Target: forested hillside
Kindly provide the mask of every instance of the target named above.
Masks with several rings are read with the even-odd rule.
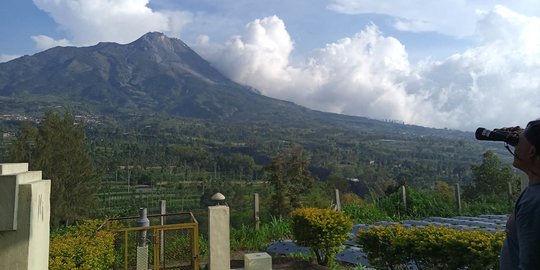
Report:
[[[471,165],[478,164],[486,149],[491,148],[503,153],[501,145],[475,142],[472,132],[429,128],[387,121],[315,111],[292,103],[263,96],[255,89],[235,83],[222,75],[179,39],[169,38],[159,33],[149,33],[129,44],[103,43],[88,47],[58,47],[30,56],[25,56],[0,65],[0,98],[1,128],[3,132],[1,157],[3,162],[13,161],[7,153],[15,137],[19,136],[21,122],[27,121],[36,127],[46,112],[72,110],[76,124],[84,127],[90,155],[102,179],[102,194],[122,191],[129,195],[143,184],[147,193],[168,192],[172,197],[178,189],[185,194],[192,194],[191,207],[215,189],[224,189],[228,183],[267,180],[266,168],[272,158],[298,147],[303,148],[310,172],[319,183],[331,183],[361,195],[381,195],[402,184],[420,188],[432,187],[437,180],[451,184],[471,181]],[[26,141],[30,148],[34,142]]]

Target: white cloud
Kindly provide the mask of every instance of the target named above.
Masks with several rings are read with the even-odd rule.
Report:
[[[20,57],[20,55],[12,55],[4,54],[0,54],[0,63],[7,62],[16,58]]]
[[[282,20],[275,16],[260,19],[256,20],[250,23],[246,26],[246,31],[244,37],[236,36],[232,37],[227,43],[222,51],[214,51],[218,54],[207,55],[209,58],[214,59],[217,66],[221,70],[227,75],[235,80],[243,82],[247,84],[256,84],[259,77],[269,80],[276,80],[288,75],[284,71],[288,65],[288,58],[293,49],[294,45],[288,33]],[[203,37],[200,38],[201,45],[208,43],[208,39]]]
[[[109,41],[123,43],[131,42],[146,33],[152,31],[157,31],[164,32],[173,36],[177,36],[185,25],[191,18],[191,14],[187,12],[177,11],[154,11],[148,7],[149,0],[37,0],[33,0],[36,6],[46,12],[59,24],[59,28],[67,33],[70,38],[69,42],[76,45],[92,45],[98,42],[105,41]]]
[[[442,122],[451,127],[471,127],[483,125],[493,128],[508,125],[524,124],[529,120],[535,119],[540,116],[538,92],[540,88],[540,18],[521,15],[503,6],[496,6],[492,11],[485,13],[483,18],[478,23],[477,36],[481,44],[462,53],[456,54],[441,62],[435,63],[427,63],[422,69],[418,69],[418,75],[422,78],[419,85],[412,84],[407,88],[412,92],[413,86],[426,95],[426,100],[433,115],[426,124],[440,126]]]
[[[308,107],[325,111],[369,116],[373,117],[412,120],[414,113],[407,109],[415,99],[406,94],[402,82],[410,71],[404,46],[394,38],[382,36],[376,26],[372,25],[352,38],[345,38],[318,50],[302,64],[293,65],[288,61],[294,45],[282,21],[276,15],[249,23],[243,36],[234,36],[221,49],[210,51],[208,47],[199,47],[198,51],[209,60],[222,72],[238,82],[252,86],[262,91],[266,95],[295,102]]]
[[[398,0],[394,1],[374,0],[335,0],[328,5],[328,9],[339,13],[350,14],[379,14],[388,15],[394,17],[394,27],[399,30],[404,31],[418,32],[431,31],[453,36],[461,37],[468,36],[474,33],[474,28],[477,17],[476,9],[486,9],[491,1],[441,0],[437,1],[415,0]]]
[[[374,24],[353,36],[336,41],[316,51],[302,63],[291,63],[289,59],[294,46],[283,22],[275,16],[253,21],[247,25],[244,35],[232,37],[225,45],[212,46],[207,38],[202,38],[197,50],[224,73],[236,81],[260,89],[263,94],[291,101],[315,109],[382,119],[399,119],[409,123],[437,127],[445,127],[472,130],[480,125],[490,128],[525,123],[540,116],[540,98],[538,93],[540,83],[540,18],[521,15],[503,6],[498,6],[481,14],[475,36],[479,42],[478,46],[453,55],[441,61],[426,60],[414,66],[409,63],[405,48],[397,39],[383,35]]]
[[[44,50],[57,46],[69,46],[72,44],[66,39],[64,39],[56,40],[50,37],[43,35],[39,35],[35,36],[31,36],[32,40],[35,42],[37,50]]]

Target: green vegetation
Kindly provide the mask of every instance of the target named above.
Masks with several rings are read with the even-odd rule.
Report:
[[[271,164],[266,168],[269,174],[268,181],[273,188],[273,192],[271,198],[270,213],[275,216],[286,216],[290,213],[291,209],[301,207],[301,195],[307,193],[313,186],[315,180],[308,170],[309,161],[305,157],[303,149],[297,146],[291,150],[289,157],[285,157],[279,156],[272,158]]]
[[[404,228],[399,225],[386,227],[376,226],[366,231],[360,231],[357,237],[358,243],[362,245],[364,250],[368,255],[370,263],[379,269],[398,269],[399,266],[403,267],[411,261],[415,261],[421,269],[493,269],[498,263],[498,256],[505,237],[504,232],[489,233],[477,230],[457,230],[441,226],[427,226],[423,228]]]
[[[513,173],[512,169],[508,164],[503,164],[497,156],[491,151],[486,151],[483,155],[482,163],[479,165],[472,165],[471,168],[473,176],[473,183],[464,191],[465,197],[472,199],[478,199],[481,195],[494,196],[501,194],[507,194],[509,185],[511,186],[513,191],[519,191],[520,183],[520,179],[517,175]]]
[[[93,164],[92,159],[86,145],[85,133],[83,127],[76,125],[73,114],[67,110],[63,116],[51,111],[47,113],[37,128],[31,126],[27,124],[22,124],[19,136],[12,142],[10,150],[10,161],[21,162],[28,162],[31,170],[42,170],[44,179],[51,179],[51,224],[55,226],[61,224],[66,226],[78,219],[88,216],[97,205],[96,194],[99,188],[100,178]]]
[[[344,118],[349,122],[340,122],[331,115],[321,115],[318,121],[307,117],[304,122],[279,122],[267,114],[261,121],[247,122],[230,120],[220,121],[173,117],[165,119],[158,115],[143,116],[135,115],[121,119],[122,124],[107,121],[99,125],[76,121],[78,127],[84,127],[86,132],[86,147],[94,165],[102,176],[102,186],[93,182],[91,186],[98,188],[98,216],[133,215],[138,207],[148,207],[151,212],[156,212],[159,199],[165,199],[170,212],[203,209],[208,205],[208,198],[216,191],[224,193],[229,204],[236,209],[249,209],[253,192],[259,192],[265,208],[285,214],[292,209],[286,209],[292,202],[296,207],[315,200],[320,207],[330,206],[332,188],[339,188],[342,193],[354,193],[367,201],[385,197],[392,188],[404,184],[416,190],[432,190],[434,181],[444,182],[451,186],[458,181],[464,185],[472,181],[471,165],[480,161],[482,148],[464,133],[438,130],[380,122],[358,118]],[[27,124],[17,132],[18,141],[9,136],[1,140],[5,149],[24,141],[19,153],[27,153],[25,147],[34,147],[28,141],[26,129],[37,129],[39,125],[35,126]],[[286,178],[281,188],[271,174],[281,173]],[[10,158],[6,153],[1,153],[3,163],[24,160]],[[2,126],[6,132],[19,125],[6,121]],[[270,206],[279,196],[283,197],[282,207]],[[30,164],[43,171],[50,178],[42,167]],[[78,211],[82,217],[91,214]],[[288,192],[275,192],[283,187]],[[296,154],[301,154],[296,161],[292,160]],[[269,221],[269,212],[262,212]],[[271,193],[278,197],[271,199]]]
[[[258,231],[252,226],[249,227],[243,224],[239,229],[233,228],[231,231],[231,250],[238,251],[265,251],[268,245],[275,241],[291,239],[292,237],[291,225],[289,219],[279,218],[273,218],[270,222],[262,224]]]
[[[69,111],[62,114],[50,112],[39,125],[22,124],[16,138],[3,140],[3,149],[9,149],[10,161],[29,161],[32,169],[44,171],[44,177],[54,179],[57,197],[53,201],[53,226],[66,225],[90,217],[121,216],[133,215],[139,207],[148,207],[151,213],[156,213],[159,200],[166,199],[168,212],[193,211],[201,223],[201,232],[205,232],[206,220],[206,207],[211,204],[209,197],[216,192],[223,192],[231,209],[231,249],[239,251],[264,251],[267,245],[276,240],[293,238],[300,244],[321,250],[318,260],[321,264],[332,265],[331,259],[343,241],[340,232],[348,230],[349,218],[356,223],[370,224],[383,220],[418,219],[430,216],[450,216],[459,214],[455,207],[453,184],[461,181],[464,190],[462,215],[508,214],[512,206],[511,200],[505,192],[509,180],[513,189],[517,192],[517,178],[508,165],[492,152],[486,152],[479,164],[467,159],[457,161],[453,159],[466,144],[472,147],[465,151],[476,149],[465,141],[401,138],[399,142],[379,140],[377,132],[349,134],[322,129],[290,128],[258,124],[247,128],[242,124],[224,125],[189,119],[169,125],[135,127],[137,131],[88,126],[85,133],[82,126]],[[298,215],[300,207],[314,207],[323,208],[331,206],[334,187],[342,191],[343,213],[329,212],[311,225],[309,215]],[[56,269],[96,263],[91,254],[89,260],[55,250],[54,261]],[[254,229],[251,210],[254,191],[261,195],[261,227],[258,231]],[[307,224],[329,234],[323,237],[304,236],[296,227],[308,228]],[[407,192],[407,208],[402,202],[400,185],[405,185]],[[188,249],[186,239],[177,239],[175,249]],[[100,201],[99,211],[93,213],[88,210],[95,201]],[[203,257],[208,247],[203,234],[200,242]],[[421,259],[434,265],[441,264],[431,257]],[[64,240],[72,246],[82,245],[74,240]],[[60,166],[53,165],[52,160],[62,160]],[[98,169],[104,177],[100,187]],[[474,245],[473,236],[464,245]],[[103,254],[101,262],[109,263]],[[366,141],[353,138],[358,135]],[[59,240],[54,245],[62,247]]]
[[[311,251],[315,256],[319,264],[327,266],[333,265],[334,257],[339,251],[344,242],[349,238],[348,234],[352,228],[352,220],[346,215],[328,208],[324,209],[316,208],[297,208],[291,214],[293,235],[296,242],[302,246],[309,247]]]
[[[51,233],[51,238],[49,250],[49,269],[54,270],[83,270],[110,269],[115,260],[114,251],[114,237],[113,233],[102,230],[98,230],[102,222],[98,220],[89,220],[78,226],[70,226],[61,230]]]

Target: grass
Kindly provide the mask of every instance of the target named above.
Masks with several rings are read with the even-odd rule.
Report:
[[[231,230],[231,250],[236,251],[244,250],[255,251],[264,251],[270,243],[278,240],[289,239],[292,237],[290,221],[284,219],[280,217],[279,218],[273,217],[270,223],[262,224],[258,230],[251,226],[242,225],[240,228]]]

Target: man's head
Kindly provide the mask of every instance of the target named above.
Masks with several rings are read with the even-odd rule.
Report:
[[[540,120],[536,120],[528,123],[526,128],[520,134],[519,141],[515,149],[515,156],[513,164],[516,168],[520,169],[529,174],[533,171],[533,167],[535,173],[540,173]]]

